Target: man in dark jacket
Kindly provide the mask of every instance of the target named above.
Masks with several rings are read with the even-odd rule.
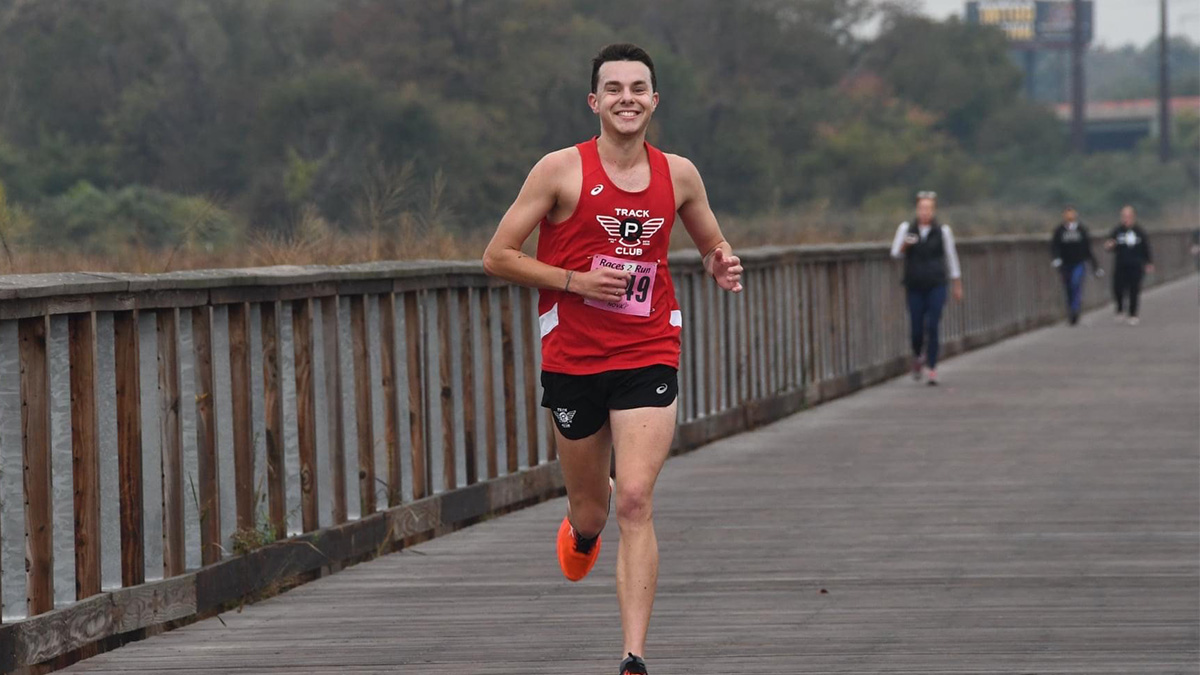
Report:
[[[1132,206],[1126,205],[1121,212],[1121,222],[1112,232],[1109,239],[1105,243],[1105,249],[1114,252],[1113,293],[1116,304],[1116,319],[1121,322],[1125,304],[1125,298],[1128,297],[1128,323],[1135,326],[1139,321],[1138,317],[1139,299],[1142,281],[1145,273],[1153,273],[1154,269],[1147,237],[1145,231],[1137,222],[1136,213]]]
[[[1068,204],[1063,210],[1063,219],[1053,233],[1051,244],[1052,263],[1060,272],[1065,290],[1070,324],[1075,325],[1078,321],[1081,309],[1083,280],[1086,272],[1086,263],[1090,262],[1094,273],[1098,276],[1102,276],[1103,272],[1099,267],[1092,253],[1088,230],[1078,219],[1077,210]]]

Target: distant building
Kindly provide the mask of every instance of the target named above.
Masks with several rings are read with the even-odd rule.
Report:
[[[1085,111],[1085,124],[1086,144],[1088,152],[1131,150],[1145,138],[1158,136],[1158,99],[1148,98],[1131,100],[1088,102]],[[1182,113],[1200,114],[1200,97],[1176,97],[1171,99],[1171,114],[1173,118]],[[1055,105],[1056,116],[1069,126],[1071,119],[1071,106],[1068,102]]]

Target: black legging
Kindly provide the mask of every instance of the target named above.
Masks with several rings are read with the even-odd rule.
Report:
[[[1124,265],[1116,268],[1113,277],[1113,294],[1116,304],[1116,310],[1118,314],[1122,313],[1124,306],[1124,299],[1128,294],[1129,302],[1128,309],[1130,318],[1138,316],[1140,290],[1144,274],[1144,269],[1142,265]]]

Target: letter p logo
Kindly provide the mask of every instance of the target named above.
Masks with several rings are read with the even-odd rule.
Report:
[[[621,221],[621,238],[628,242],[637,242],[641,237],[643,230],[642,223],[633,218],[629,218]]]

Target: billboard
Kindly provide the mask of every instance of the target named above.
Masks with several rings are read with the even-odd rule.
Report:
[[[1024,47],[1039,47],[1058,48],[1067,47],[1071,44],[1074,9],[1072,0],[974,0],[966,4],[966,22],[998,27],[1005,33],[1010,41]],[[1083,1],[1081,19],[1084,43],[1090,43],[1093,35],[1093,1]]]

